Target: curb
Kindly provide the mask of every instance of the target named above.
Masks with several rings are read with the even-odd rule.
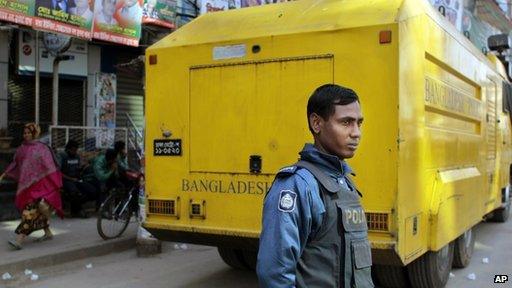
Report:
[[[103,256],[115,252],[121,252],[135,247],[136,243],[136,238],[135,235],[131,237],[106,241],[98,245],[94,245],[55,253],[38,257],[0,265],[0,271],[8,271],[12,274],[17,272],[22,271],[28,267],[31,269],[38,268],[45,266],[50,266],[83,259],[91,257]]]

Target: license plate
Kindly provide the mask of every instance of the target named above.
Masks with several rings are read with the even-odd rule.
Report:
[[[158,140],[154,140],[154,156],[181,156],[182,154],[182,150],[181,139],[156,139]]]

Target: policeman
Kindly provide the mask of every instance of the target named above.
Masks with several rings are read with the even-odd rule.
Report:
[[[353,157],[360,141],[363,118],[358,97],[353,90],[332,84],[328,84],[317,88],[309,99],[307,107],[308,124],[314,138],[314,144],[306,144],[300,153],[300,161],[279,171],[274,182],[265,199],[263,211],[263,225],[260,242],[257,266],[257,273],[261,287],[317,287],[326,288],[330,287],[359,288],[374,287],[371,277],[371,250],[368,240],[366,218],[360,203],[361,196],[349,176],[353,172],[344,160]]]
[[[78,154],[78,143],[73,140],[69,140],[65,147],[65,151],[59,154],[59,164],[62,174],[64,192],[63,197],[70,202],[71,217],[84,218],[88,218],[88,216],[82,208],[82,204],[88,201],[94,201],[99,196],[94,186],[81,180],[81,169],[82,169],[80,156]]]

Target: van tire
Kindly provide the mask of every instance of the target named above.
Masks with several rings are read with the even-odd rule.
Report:
[[[242,251],[242,252],[244,263],[249,270],[256,270],[257,258],[257,251],[243,250]]]
[[[505,207],[507,208],[499,208],[492,212],[493,214],[491,218],[489,219],[493,222],[503,223],[507,222],[509,217],[510,211],[510,203]]]
[[[407,277],[407,272],[405,267],[401,266],[381,265],[375,264],[372,268],[375,277],[377,281],[375,282],[379,283],[379,287],[388,288],[405,288],[410,287],[409,281]]]
[[[506,188],[502,189],[502,201],[505,201],[505,207],[503,208],[499,208],[493,211],[492,216],[488,219],[493,222],[504,223],[508,221],[510,213],[511,207],[511,205],[510,194],[508,198],[505,195],[509,194],[510,186],[509,184]]]
[[[413,288],[431,288],[444,287],[448,280],[452,265],[453,259],[454,244],[451,242],[438,251],[430,251],[426,253],[407,266],[410,280]]]
[[[454,249],[453,268],[464,268],[468,266],[470,262],[474,249],[475,241],[475,237],[472,227],[465,232],[465,233],[460,236],[455,240]]]
[[[243,254],[241,250],[234,249],[222,247],[218,247],[218,251],[220,256],[225,263],[235,269],[242,270],[247,270],[248,268],[244,261],[243,256]]]

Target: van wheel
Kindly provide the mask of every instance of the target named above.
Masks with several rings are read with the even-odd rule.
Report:
[[[245,266],[251,270],[256,270],[257,258],[257,251],[255,251],[243,250],[242,253]]]
[[[243,270],[247,270],[248,268],[246,264],[244,262],[243,255],[241,250],[234,249],[222,247],[218,247],[218,251],[220,256],[225,263],[235,269]]]
[[[510,211],[510,203],[504,208],[496,209],[493,213],[492,217],[489,219],[493,222],[503,223],[507,222],[509,217]]]
[[[475,242],[475,238],[471,227],[463,234],[455,240],[454,248],[454,252],[453,267],[456,268],[463,268],[469,265],[474,249]]]
[[[489,220],[495,222],[503,223],[507,221],[509,217],[511,208],[510,193],[510,186],[509,184],[506,188],[502,189],[502,198],[505,203],[506,203],[504,208],[500,208],[493,211],[491,216]]]
[[[405,268],[401,266],[381,265],[375,265],[371,268],[380,287],[387,288],[405,288],[410,287],[409,282],[407,278],[407,272]]]
[[[413,288],[431,288],[444,287],[447,283],[453,260],[454,243],[452,242],[438,251],[430,251],[425,254],[407,266],[410,280]]]

